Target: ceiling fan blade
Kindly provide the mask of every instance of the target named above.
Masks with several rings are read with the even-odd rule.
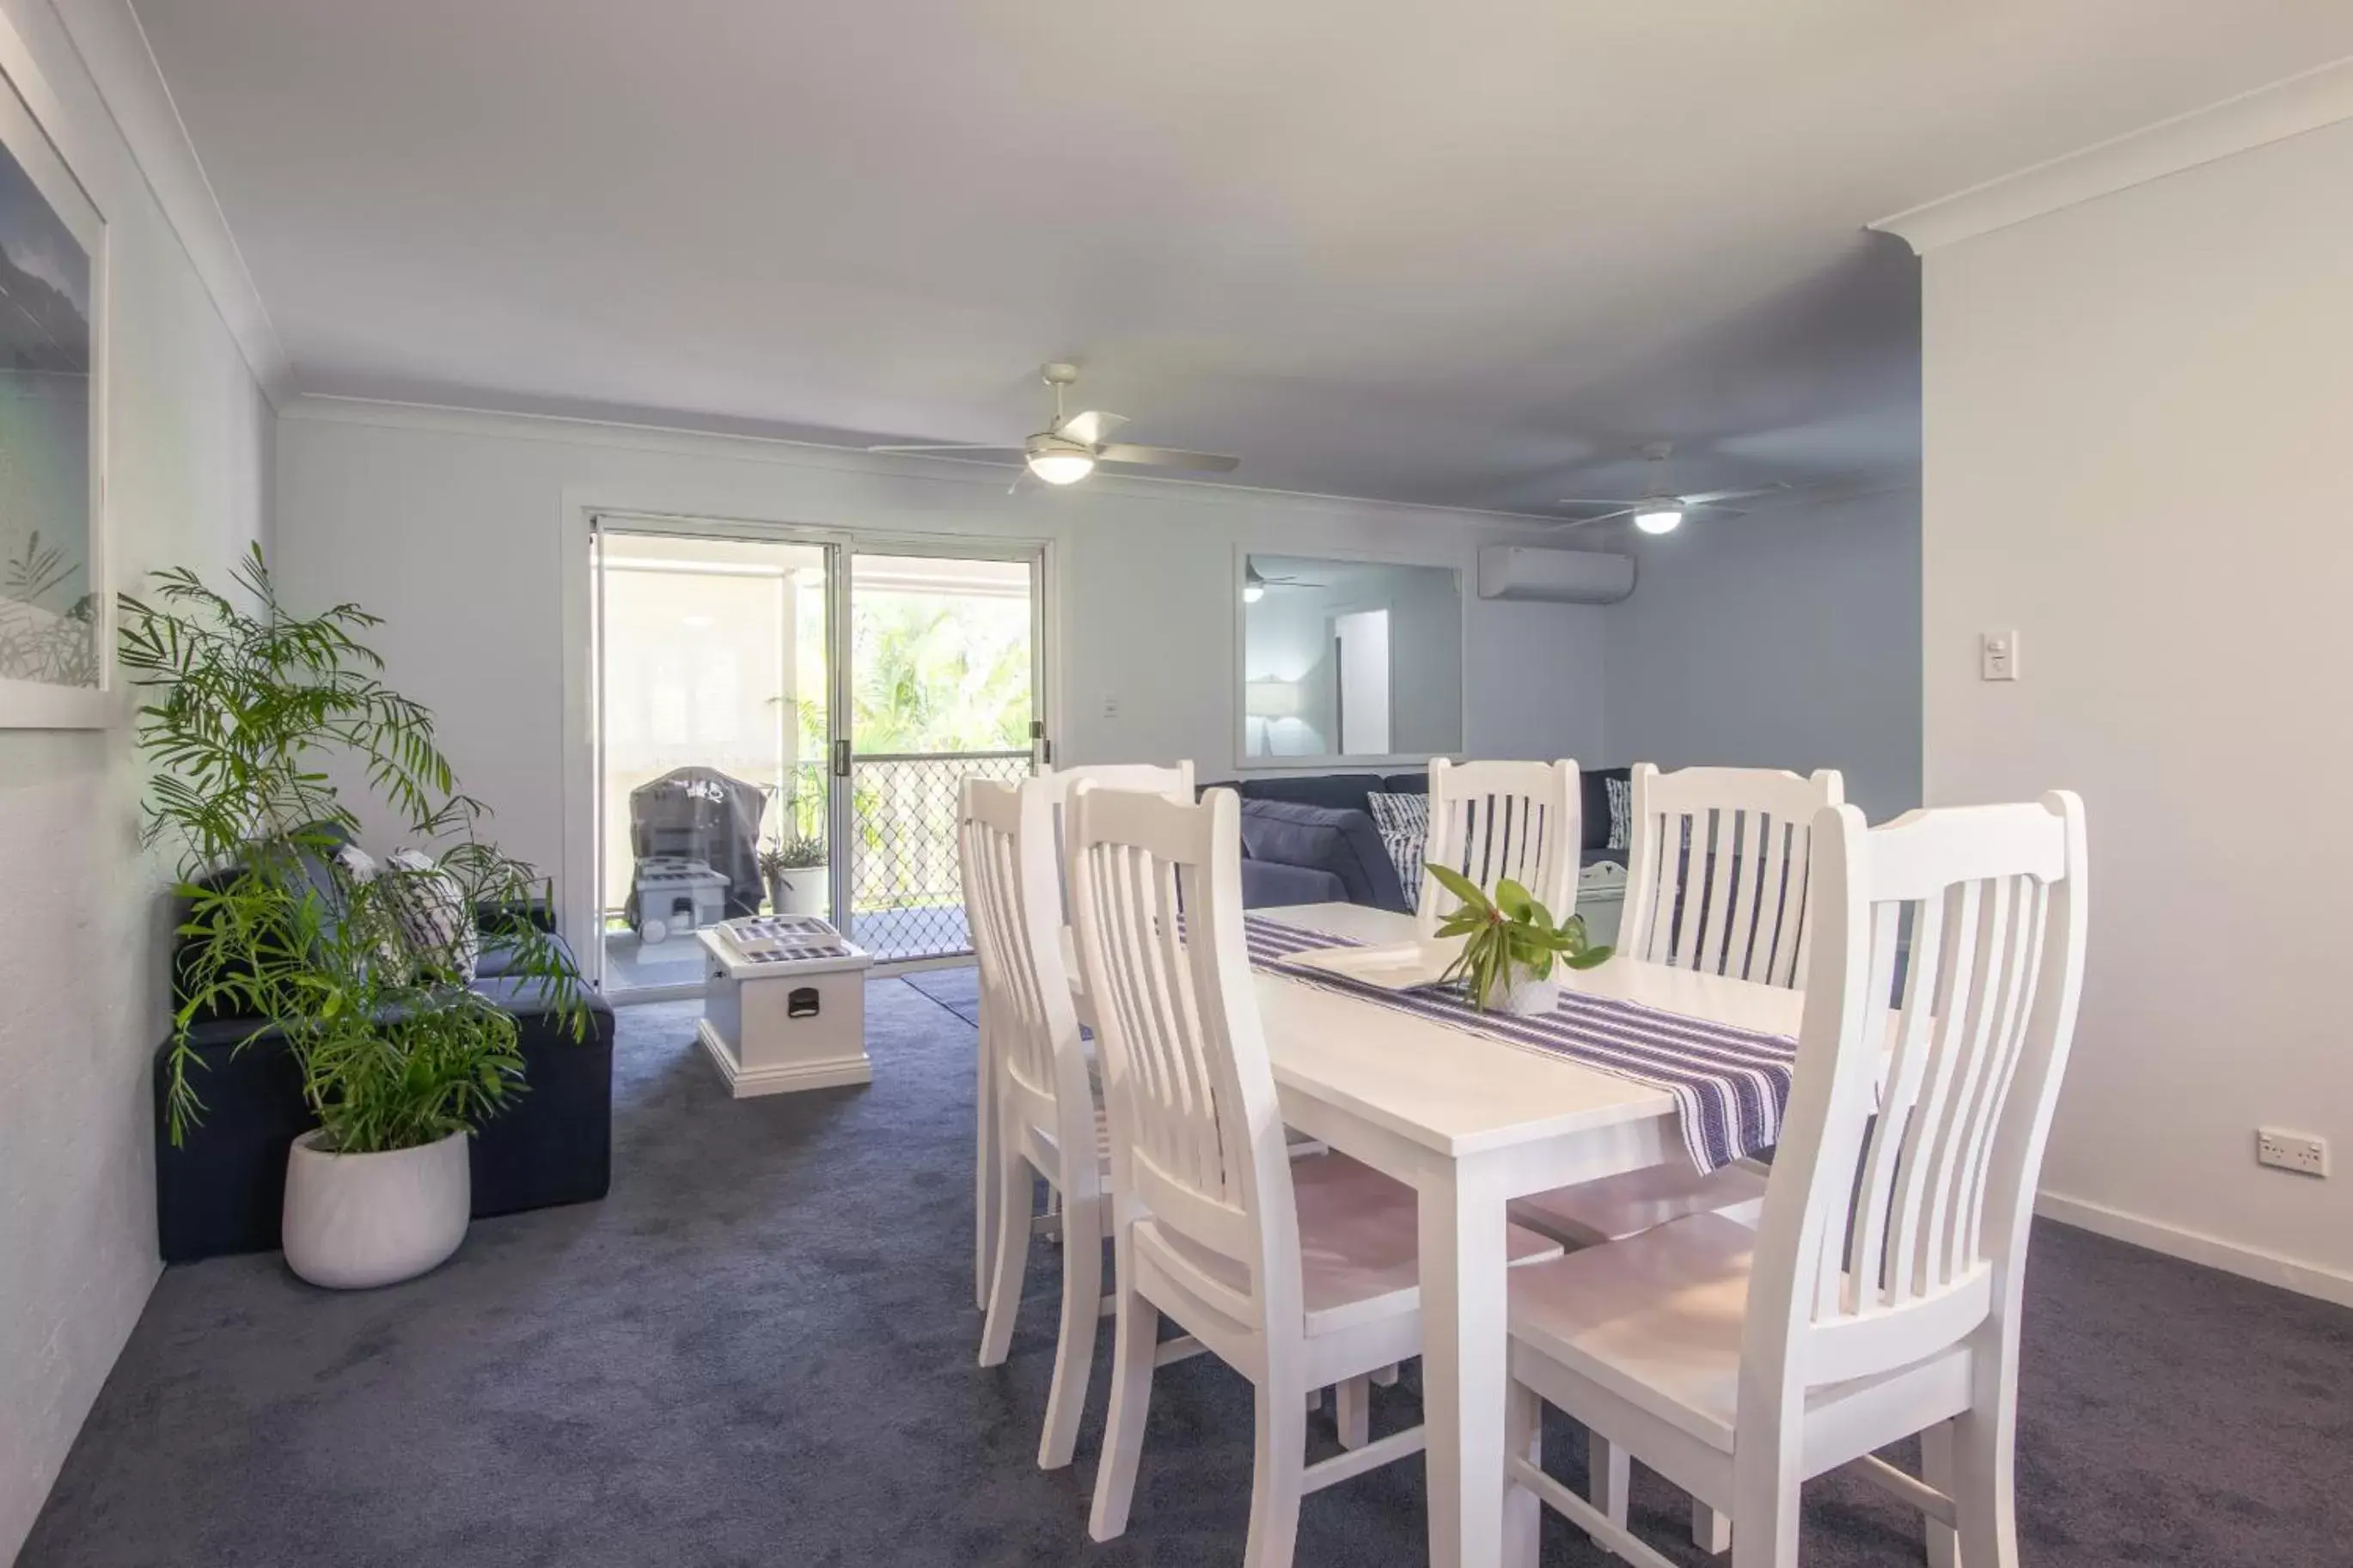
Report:
[[[1207,472],[1229,472],[1239,466],[1240,458],[1231,456],[1155,447],[1124,444],[1112,444],[1101,447],[1097,453],[1098,460],[1127,464],[1172,467]]]
[[[1575,519],[1562,520],[1580,525],[1598,523],[1632,515],[1636,511],[1643,510],[1641,504],[1620,505],[1616,510]],[[1587,503],[1591,504],[1608,504],[1604,503]]]
[[[1617,507],[1630,507],[1636,503],[1636,498],[1559,498],[1555,504],[1567,505]]]
[[[1714,506],[1724,501],[1760,497],[1783,493],[1791,488],[1784,483],[1750,489],[1722,490],[1686,495],[1679,498],[1685,507]]]
[[[963,444],[923,443],[919,444],[883,444],[868,446],[864,450],[873,453],[917,453],[974,451],[999,451],[1016,453],[1023,451],[1022,447],[1001,444]]]
[[[1126,416],[1097,410],[1088,410],[1070,416],[1058,426],[1054,434],[1090,446],[1098,446],[1105,442],[1113,432],[1129,422]]]

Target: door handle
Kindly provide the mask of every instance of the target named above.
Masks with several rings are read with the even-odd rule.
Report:
[[[850,742],[847,739],[838,739],[833,742],[832,771],[835,777],[847,778],[850,774]]]

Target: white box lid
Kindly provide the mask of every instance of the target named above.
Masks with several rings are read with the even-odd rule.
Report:
[[[731,977],[746,978],[858,970],[871,966],[872,956],[843,937],[830,923],[817,916],[786,914],[742,917],[699,929],[698,937],[726,968]]]

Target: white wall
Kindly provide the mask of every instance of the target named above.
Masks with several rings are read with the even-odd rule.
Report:
[[[586,701],[565,668],[568,634],[579,647],[583,605],[566,605],[564,584],[585,588],[585,560],[570,553],[583,510],[596,506],[815,525],[1050,542],[1055,573],[1050,609],[1060,650],[1060,756],[1066,761],[1191,757],[1204,780],[1230,775],[1237,764],[1239,546],[1271,554],[1352,553],[1456,566],[1473,583],[1479,544],[1532,536],[1491,517],[1102,477],[1063,492],[1029,485],[1008,498],[1002,469],[580,424],[307,401],[290,405],[278,447],[282,574],[298,604],[353,597],[389,620],[377,637],[396,685],[434,708],[460,779],[500,814],[492,827],[506,848],[554,871],[565,861],[566,704]],[[1498,756],[1599,755],[1603,749],[1601,611],[1588,607],[1479,602],[1467,608],[1468,750]]]
[[[1921,804],[1921,541],[1919,492],[1905,489],[1816,507],[1690,522],[1670,536],[1632,536],[1639,571],[1634,594],[1609,609],[1607,701],[1611,763],[1841,769],[1850,798],[1876,823]]]
[[[0,952],[0,1563],[13,1558],[157,1275],[147,1061],[166,1026],[163,956],[164,869],[136,846],[136,775],[126,729],[105,732],[0,731],[0,883],[13,917]],[[112,303],[109,436],[115,584],[128,588],[156,566],[183,563],[214,574],[262,530],[273,418],[211,299],[54,12],[36,0],[0,0],[0,68],[20,72],[19,38],[56,101],[51,128],[110,225]]]
[[[2353,921],[2353,817],[2341,805],[2353,763],[2345,688],[2353,664],[2353,528],[2342,461],[2353,404],[2353,127],[2344,121],[1931,251],[1925,263],[1926,784],[1933,804],[2016,798],[2063,785],[2085,797],[2092,852],[2091,951],[2080,1033],[2045,1176],[2051,1211],[2353,1302],[2353,1036],[2343,978]],[[2254,1128],[2274,1122],[2330,1137],[2338,1164],[2323,1182],[2256,1167]],[[2017,684],[1977,679],[1978,633],[2013,626],[2022,633]]]

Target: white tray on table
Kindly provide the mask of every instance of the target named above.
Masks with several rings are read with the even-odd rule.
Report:
[[[1396,942],[1305,950],[1289,954],[1282,962],[1377,989],[1398,992],[1425,988],[1439,984],[1461,952],[1460,941],[1409,941]]]

